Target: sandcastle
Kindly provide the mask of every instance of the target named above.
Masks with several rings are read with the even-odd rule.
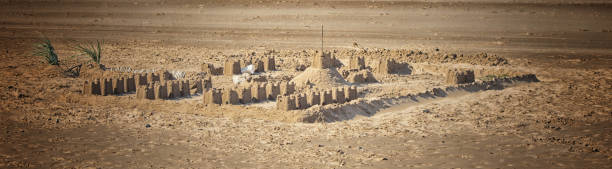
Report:
[[[348,65],[342,67],[343,73],[347,73],[346,79],[351,83],[347,83],[341,75],[336,70],[335,58],[332,52],[317,52],[312,58],[311,66],[289,81],[269,81],[264,78],[263,83],[246,83],[241,86],[226,86],[218,88],[213,88],[211,75],[217,75],[221,74],[229,76],[239,74],[242,67],[253,65],[255,72],[261,72],[275,70],[275,64],[274,57],[270,56],[257,58],[233,59],[226,59],[223,68],[216,68],[211,64],[203,63],[201,68],[206,78],[199,80],[190,79],[172,80],[170,73],[151,73],[135,74],[128,76],[95,79],[85,82],[83,86],[83,93],[89,95],[118,95],[135,93],[137,99],[162,100],[180,98],[188,98],[194,95],[201,94],[204,105],[242,105],[255,104],[267,101],[276,101],[276,108],[280,110],[301,110],[308,109],[313,106],[338,105],[345,105],[359,97],[357,86],[348,86],[352,83],[377,82],[371,70],[379,74],[388,74],[401,72],[408,67],[407,63],[400,63],[390,58],[382,58],[374,65],[375,69],[366,66],[365,57],[361,56],[351,56]],[[474,82],[474,72],[470,70],[449,69],[446,75],[446,83],[453,85],[465,84]],[[446,96],[446,91],[435,87],[434,89],[420,94],[441,97]],[[312,86],[297,86],[306,84]],[[299,93],[295,90],[305,90]]]

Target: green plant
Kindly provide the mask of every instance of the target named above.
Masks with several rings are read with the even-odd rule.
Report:
[[[96,39],[96,43],[89,43],[85,45],[77,45],[73,47],[76,51],[80,53],[79,55],[83,55],[89,57],[91,60],[92,61],[100,65],[102,47],[101,46],[101,42],[97,40]]]
[[[44,57],[47,63],[51,65],[58,65],[59,67],[59,60],[57,55],[55,52],[54,48],[49,39],[45,38],[46,39],[42,39],[40,43],[35,43],[33,51],[33,56]]]

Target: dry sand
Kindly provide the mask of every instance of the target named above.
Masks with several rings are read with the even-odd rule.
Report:
[[[612,68],[612,6],[605,1],[563,1],[559,0],[507,1],[472,0],[468,1],[278,1],[61,1],[0,1],[0,105],[0,168],[609,168],[612,163]],[[360,84],[360,98],[349,104],[360,104],[320,114],[315,110],[334,110],[334,105],[313,107],[307,110],[286,112],[274,109],[274,102],[234,106],[204,106],[200,96],[174,100],[138,100],[134,95],[112,96],[82,96],[81,86],[87,74],[77,78],[65,76],[62,70],[86,60],[70,58],[69,46],[77,41],[105,39],[102,64],[110,68],[128,67],[134,70],[172,70],[196,74],[204,62],[222,66],[226,57],[254,52],[258,54],[274,49],[279,71],[261,74],[271,81],[290,80],[301,73],[296,67],[309,64],[310,55],[320,48],[320,23],[326,24],[326,50],[333,51],[346,64],[350,55],[363,55],[368,65],[382,56],[391,56],[410,63],[412,74],[375,75],[379,83]],[[441,97],[405,98],[401,96],[447,86],[440,72],[450,67],[474,69],[477,76],[534,73],[541,82],[516,82],[491,90],[458,90]],[[43,33],[55,43],[62,62],[60,67],[46,65],[38,58],[30,56],[32,45]],[[222,87],[231,85],[231,77],[215,76],[213,86]],[[413,54],[399,56],[398,48]]]

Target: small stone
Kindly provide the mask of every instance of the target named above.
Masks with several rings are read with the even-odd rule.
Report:
[[[146,124],[145,126],[146,128],[150,128],[152,126],[150,124]]]

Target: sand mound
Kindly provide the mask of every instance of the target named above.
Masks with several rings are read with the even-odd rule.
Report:
[[[325,69],[321,69],[309,67],[303,72],[297,76],[290,81],[293,82],[298,86],[303,86],[306,84],[310,84],[318,88],[327,88],[345,85],[347,85],[347,82],[345,80],[335,68]]]

